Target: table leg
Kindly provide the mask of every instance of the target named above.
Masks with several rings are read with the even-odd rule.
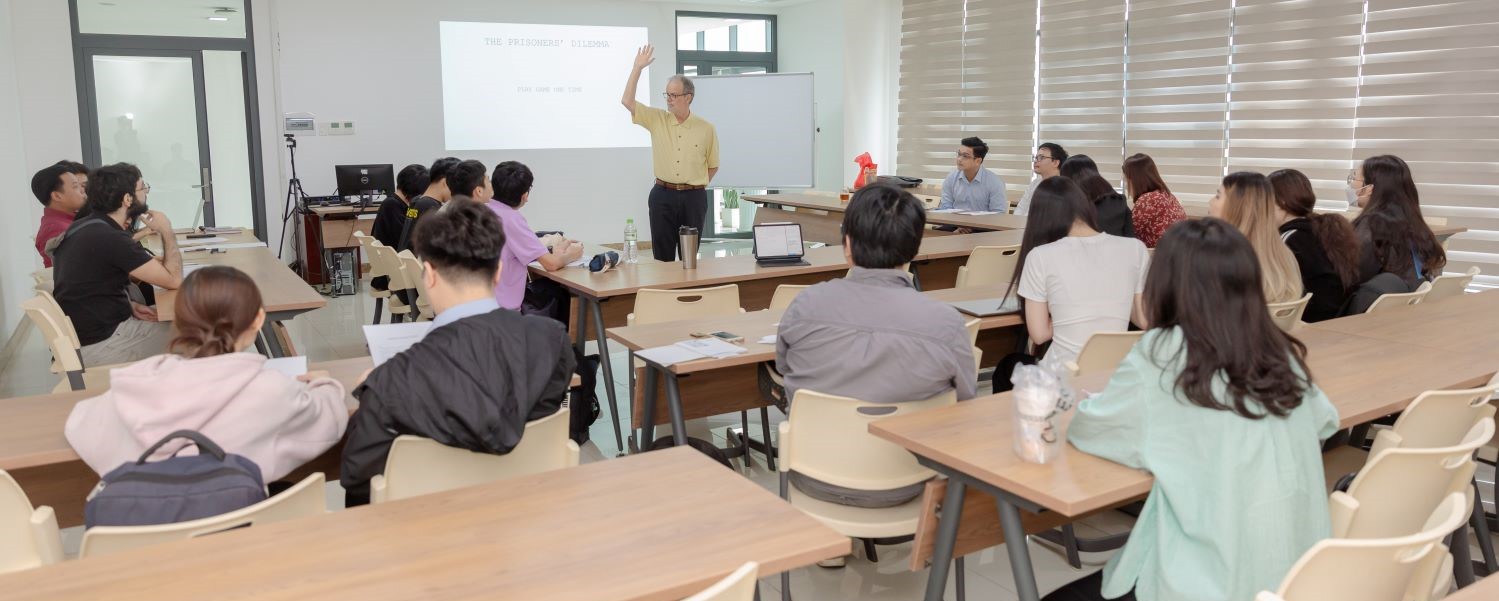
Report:
[[[666,376],[667,398],[673,430],[674,445],[684,447],[687,443],[687,438],[685,426],[684,412],[680,395],[678,377],[667,370],[663,370]]]
[[[279,358],[285,356],[285,352],[280,343],[273,326],[275,322],[267,319],[262,326],[261,333],[264,339],[267,353],[271,358]]]
[[[1003,529],[1006,549],[1014,576],[1019,601],[1039,601],[1040,597],[1023,526],[1018,508],[1003,495],[996,496],[1001,525]]]
[[[585,354],[586,335],[588,315],[586,309],[587,309],[588,299],[580,295],[576,297],[577,301],[577,306],[575,324],[577,329],[574,340],[575,349],[580,357]]]
[[[953,556],[961,515],[966,494],[966,485],[958,479],[950,478],[941,508],[941,514],[933,552],[925,596],[925,601],[942,601],[948,572]]]
[[[648,450],[654,440],[654,422],[655,416],[657,375],[655,366],[647,364],[644,374],[644,386],[641,398],[643,405],[643,418],[640,426],[641,438],[639,444],[639,450],[643,452]]]
[[[605,383],[605,391],[612,411],[617,411],[618,406],[612,372],[612,367],[606,339],[604,321],[598,299],[589,299],[589,303],[597,335],[597,345]],[[619,425],[616,418],[615,431],[617,447],[622,449],[624,445]]]

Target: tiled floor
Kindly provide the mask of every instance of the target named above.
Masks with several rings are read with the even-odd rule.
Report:
[[[791,575],[792,592],[799,600],[890,599],[921,599],[926,582],[926,571],[913,572],[908,569],[910,543],[878,548],[880,561],[876,564],[863,558],[862,550],[842,569],[804,568]],[[302,315],[288,324],[296,348],[314,362],[368,355],[360,326],[369,322],[373,309],[372,299],[362,295],[329,298],[327,307]],[[50,392],[58,377],[48,373],[49,355],[34,332],[20,353],[0,369],[0,398]],[[967,558],[967,591],[972,599],[1016,599],[1012,575],[1003,546],[975,554]],[[1050,545],[1034,540],[1029,544],[1041,590],[1046,592],[1100,568],[1111,554],[1084,554],[1084,569],[1074,571]],[[583,446],[583,462],[603,461],[618,454],[603,388],[597,394],[606,405],[603,416],[591,429],[592,440]],[[1079,536],[1098,536],[1128,531],[1133,519],[1112,511],[1082,521],[1076,526]],[[724,429],[740,424],[736,414],[689,422],[689,434],[725,446]],[[779,476],[767,470],[758,454],[748,468],[736,461],[737,468],[754,482],[775,493]],[[779,596],[780,584],[778,576],[772,575],[761,580],[762,597],[768,601]],[[342,490],[335,481],[328,484],[329,508],[342,508]],[[65,549],[76,554],[82,528],[65,530]],[[627,399],[625,369],[615,369],[617,398]],[[752,411],[750,433],[758,439],[760,429],[758,415]],[[1492,483],[1493,470],[1481,465],[1479,479]],[[614,366],[625,366],[624,353],[612,353]],[[734,544],[730,541],[713,540],[710,532],[704,536],[706,544]],[[771,421],[778,424],[784,416],[772,409]],[[952,576],[948,577],[948,598],[954,598]],[[1480,557],[1475,545],[1473,557]],[[658,427],[658,436],[667,433]]]

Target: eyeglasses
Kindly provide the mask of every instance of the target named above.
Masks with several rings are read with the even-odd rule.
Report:
[[[1039,162],[1043,160],[1052,160],[1053,157],[1046,155],[1034,155],[1032,158],[1034,162]]]
[[[663,97],[669,99],[680,98],[692,95],[691,93],[673,94],[669,92],[663,92]]]
[[[956,157],[963,159],[973,159],[976,157],[972,154],[962,152],[958,152]]]
[[[1351,186],[1355,180],[1359,178],[1359,174],[1357,169],[1351,169],[1348,174],[1346,178],[1346,182]]]
[[[139,192],[150,192],[151,188],[150,184],[146,183],[142,183],[141,187],[136,190]]]

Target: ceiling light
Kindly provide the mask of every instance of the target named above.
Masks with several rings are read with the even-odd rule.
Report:
[[[206,18],[210,21],[220,22],[229,21],[228,17],[218,16],[211,16]]]

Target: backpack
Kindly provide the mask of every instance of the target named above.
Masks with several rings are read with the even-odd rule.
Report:
[[[97,526],[138,526],[176,523],[219,515],[253,505],[268,498],[260,468],[248,458],[224,452],[220,447],[198,432],[190,430],[179,430],[168,435],[147,449],[136,462],[128,462],[110,471],[89,495],[85,508],[85,524],[88,529]],[[197,446],[200,454],[191,456],[174,456],[162,461],[147,463],[148,458],[165,444],[178,438],[186,438]]]
[[[580,378],[580,386],[569,391],[570,420],[569,435],[572,440],[580,445],[590,441],[590,426],[598,419],[601,413],[601,407],[597,395],[597,373],[600,363],[599,355],[583,355],[574,349],[577,360],[576,372]]]

